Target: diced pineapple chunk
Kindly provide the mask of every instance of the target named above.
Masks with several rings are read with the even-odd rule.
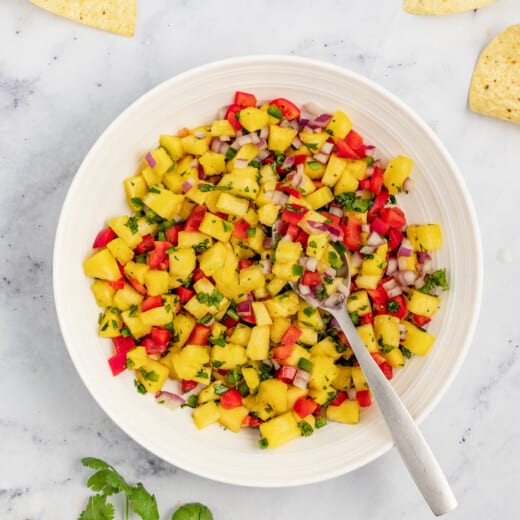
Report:
[[[184,150],[182,144],[182,139],[177,136],[164,135],[164,134],[160,136],[159,142],[161,146],[166,149],[171,158],[176,161],[182,158],[184,154]]]
[[[270,128],[268,142],[268,148],[276,152],[284,152],[291,144],[297,134],[297,130],[290,128],[284,128],[280,126],[276,125],[270,125]]]
[[[375,316],[374,320],[374,327],[377,343],[380,346],[383,353],[387,353],[394,348],[398,348],[400,342],[399,319],[390,315],[383,314]]]
[[[362,371],[361,367],[357,366],[351,367],[351,374],[354,386],[356,390],[364,390],[368,389],[368,384],[365,377],[364,373]]]
[[[271,318],[286,317],[294,315],[298,312],[299,304],[299,300],[297,294],[291,290],[285,293],[279,294],[271,299],[264,302],[271,317]]]
[[[421,329],[412,323],[406,320],[400,322],[406,327],[406,335],[405,339],[402,343],[404,347],[414,354],[419,355],[426,355],[435,341],[435,337],[427,332]]]
[[[406,305],[409,312],[422,316],[431,317],[436,313],[440,303],[440,297],[428,294],[415,290],[411,290],[407,295],[407,300]]]
[[[152,296],[160,295],[167,292],[169,287],[169,281],[170,279],[168,271],[156,270],[147,270],[144,276],[144,281],[149,295]]]
[[[207,151],[200,157],[199,161],[203,168],[205,174],[209,176],[221,174],[225,171],[225,155],[223,154],[211,151]]]
[[[256,301],[252,303],[253,312],[255,317],[256,324],[260,326],[267,325],[271,325],[273,322],[268,312],[266,307],[263,302],[256,302]]]
[[[249,413],[249,411],[245,406],[240,406],[230,409],[223,408],[220,404],[218,407],[219,411],[219,423],[229,430],[235,433],[239,432],[242,426],[242,424],[245,418]]]
[[[139,293],[129,284],[125,283],[123,288],[117,291],[113,298],[113,305],[122,311],[130,309],[132,305],[138,305],[144,300],[144,296]]]
[[[253,132],[261,129],[269,123],[269,115],[265,112],[257,108],[253,107],[247,107],[239,112],[239,115],[238,115],[240,123],[248,132]]]
[[[108,223],[109,227],[121,238],[125,241],[128,246],[133,250],[142,240],[142,236],[137,229],[137,222],[133,216],[131,220],[129,216],[122,216],[111,219]]]
[[[436,224],[428,224],[424,225],[412,225],[407,227],[406,231],[407,235],[411,242],[414,249],[418,251],[434,251],[439,249],[442,244],[442,233],[440,225]]]
[[[179,214],[184,200],[184,195],[172,193],[170,190],[159,186],[154,186],[142,202],[164,219],[170,219]]]
[[[115,281],[121,279],[121,274],[116,261],[111,253],[108,249],[102,249],[83,262],[84,273],[88,276],[104,280]]]
[[[259,361],[268,359],[269,355],[269,350],[270,328],[267,324],[260,326],[256,326],[252,328],[250,338],[247,345],[247,357],[252,360],[257,360]]]
[[[214,401],[209,401],[202,404],[195,409],[192,414],[195,424],[198,429],[202,429],[206,427],[219,421],[220,415],[219,407],[217,405]]]
[[[360,337],[370,353],[379,352],[379,349],[376,340],[374,328],[371,323],[367,323],[356,327],[356,329]]]
[[[114,295],[116,291],[107,281],[103,280],[96,280],[91,284],[91,289],[95,297],[97,305],[101,307],[108,307],[112,305]]]
[[[120,330],[122,325],[122,321],[119,313],[119,309],[115,308],[107,308],[103,314],[99,323],[98,334],[102,337],[108,338],[112,338],[116,337],[120,335]]]
[[[297,438],[301,435],[297,422],[292,412],[288,412],[271,419],[265,422],[260,425],[260,432],[262,436],[266,441],[268,447],[273,448],[277,447]]]
[[[169,375],[169,369],[165,366],[157,361],[148,358],[139,368],[135,370],[136,378],[145,388],[148,392],[153,393],[160,391]]]
[[[390,160],[384,173],[384,184],[387,188],[390,194],[396,194],[402,191],[403,184],[410,174],[413,163],[410,158],[403,156],[398,156]]]
[[[310,204],[312,209],[315,210],[324,206],[328,204],[334,200],[334,195],[328,186],[323,186],[314,192],[306,196],[306,201]]]
[[[338,180],[341,176],[346,167],[347,163],[347,159],[338,157],[334,152],[330,157],[326,167],[325,171],[321,180],[322,183],[330,187],[335,185]]]
[[[331,119],[326,128],[327,132],[335,138],[339,138],[343,139],[350,131],[352,127],[351,121],[347,115],[341,110],[337,110],[333,115]]]
[[[351,400],[347,399],[338,406],[328,406],[326,412],[327,419],[336,421],[341,422],[347,424],[356,424],[359,422],[360,410],[360,406],[358,400]]]
[[[245,215],[248,211],[249,207],[249,203],[247,200],[241,199],[229,193],[223,192],[217,201],[216,206],[219,211],[229,214],[239,216]]]

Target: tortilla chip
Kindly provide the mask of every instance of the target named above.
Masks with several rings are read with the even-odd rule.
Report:
[[[404,11],[413,14],[436,15],[448,14],[453,13],[471,10],[487,6],[496,0],[404,0],[403,5]]]
[[[31,0],[32,3],[49,11],[56,14],[87,25],[126,36],[133,36],[135,30],[137,11],[136,4],[136,0]]]
[[[469,100],[470,108],[474,111],[482,114],[520,123],[520,24],[509,27],[495,38],[482,53],[474,70],[470,89]]]

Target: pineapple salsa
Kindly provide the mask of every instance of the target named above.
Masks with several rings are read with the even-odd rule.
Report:
[[[233,101],[213,123],[171,135],[160,135],[160,146],[146,154],[137,174],[123,181],[131,214],[111,218],[94,240],[94,252],[84,263],[97,304],[104,309],[99,318],[99,336],[113,340],[114,353],[108,362],[114,376],[128,369],[134,372],[137,392],[153,394],[157,402],[171,408],[190,406],[197,429],[218,423],[235,433],[244,428],[260,429],[259,447],[276,447],[298,437],[308,436],[331,421],[352,424],[359,422],[360,408],[371,405],[370,389],[347,341],[329,314],[315,307],[343,302],[348,291],[347,309],[369,351],[388,379],[413,355],[426,355],[435,340],[425,329],[439,307],[438,291],[448,289],[445,270],[433,270],[430,252],[441,247],[441,228],[436,224],[407,225],[403,211],[396,205],[396,194],[411,190],[411,159],[399,155],[384,165],[373,147],[365,143],[342,110],[325,115],[312,104],[299,107],[282,97],[260,105],[252,94],[237,91]],[[351,263],[351,288],[337,275],[345,253]],[[307,304],[290,288],[293,281],[307,298]]]

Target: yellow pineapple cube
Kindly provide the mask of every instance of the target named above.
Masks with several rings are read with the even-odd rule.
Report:
[[[200,231],[214,238],[223,242],[227,242],[230,238],[233,230],[233,225],[225,220],[217,216],[207,212],[204,217],[199,227]]]
[[[240,123],[248,132],[253,132],[259,130],[268,125],[269,121],[269,115],[265,112],[257,108],[253,107],[247,107],[239,112],[238,115]]]
[[[410,240],[414,249],[418,251],[434,251],[440,249],[442,242],[442,234],[441,227],[437,224],[428,224],[424,225],[412,225],[407,227],[406,232],[407,236]]]
[[[225,159],[225,155],[223,154],[211,151],[207,151],[200,157],[199,161],[203,168],[205,174],[209,176],[218,175],[224,172],[226,168]]]
[[[328,406],[326,412],[327,419],[347,424],[356,424],[359,422],[360,410],[360,406],[358,400],[351,400],[347,399],[338,406]]]
[[[91,286],[92,291],[96,300],[97,305],[101,307],[108,307],[112,305],[114,295],[116,291],[107,281],[98,279],[93,282]]]
[[[219,421],[220,415],[219,408],[214,400],[203,403],[194,410],[192,414],[195,424],[198,429],[202,429],[206,427]]]
[[[115,281],[121,279],[121,274],[116,261],[111,253],[108,249],[102,249],[83,262],[84,273],[88,276],[104,280]]]
[[[271,419],[261,424],[259,428],[262,436],[266,441],[268,447],[273,448],[277,447],[299,437],[301,433],[296,420],[292,412],[288,412]]]
[[[269,350],[270,328],[267,324],[260,326],[256,326],[251,329],[251,334],[247,346],[247,357],[252,360],[256,360],[260,361],[269,358]]]
[[[406,320],[400,322],[406,327],[406,338],[402,343],[404,347],[414,354],[419,355],[426,355],[435,341],[435,337],[427,332],[421,329],[412,323]]]
[[[173,160],[177,161],[182,158],[184,154],[184,150],[182,144],[182,139],[178,136],[163,135],[160,136],[159,142],[161,146],[166,149],[168,153]]]
[[[268,140],[268,148],[276,152],[284,152],[289,147],[296,136],[297,135],[297,131],[290,127],[286,128],[276,125],[270,125],[270,128]]]
[[[241,199],[229,193],[223,192],[217,201],[216,206],[219,211],[229,214],[239,216],[245,215],[248,211],[249,207],[249,203],[247,200]]]
[[[245,406],[240,406],[230,409],[226,409],[220,405],[218,406],[219,412],[219,423],[229,430],[235,433],[239,432],[242,426],[242,423],[247,415],[249,414],[249,410]]]
[[[169,220],[178,215],[180,211],[185,198],[184,195],[176,194],[167,189],[155,185],[150,191],[143,201],[145,204],[161,217]]]
[[[156,270],[148,270],[144,276],[144,281],[149,295],[152,296],[160,295],[167,292],[169,288],[169,281],[170,279],[168,271]]]
[[[116,233],[116,235],[123,239],[130,248],[133,249],[142,241],[142,235],[138,231],[138,225],[136,219],[133,217],[131,218],[127,216],[122,216],[111,219],[108,223],[109,227]]]
[[[436,313],[440,303],[440,297],[428,294],[415,290],[411,290],[407,295],[406,307],[409,312],[422,316],[431,317]]]
[[[337,110],[333,115],[326,128],[327,132],[335,138],[340,138],[341,139],[345,138],[352,128],[351,122],[348,116],[341,110]]]
[[[384,173],[383,180],[384,178],[384,184],[387,188],[390,194],[396,194],[402,191],[404,181],[409,177],[413,164],[412,160],[410,158],[403,156],[398,156],[390,160]]]
[[[312,209],[315,210],[324,206],[328,204],[334,200],[334,195],[328,186],[323,186],[314,192],[306,196],[306,201],[310,204]]]

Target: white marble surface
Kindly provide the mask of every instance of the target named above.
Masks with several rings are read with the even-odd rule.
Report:
[[[422,428],[452,483],[460,504],[451,519],[519,519],[518,497],[520,473],[520,331],[518,305],[520,246],[517,211],[520,188],[520,127],[470,113],[465,100],[474,62],[491,35],[520,20],[519,0],[500,0],[484,10],[437,18],[415,17],[402,13],[399,0],[332,1],[139,0],[139,20],[135,38],[126,39],[75,24],[41,11],[25,0],[1,0],[0,5],[0,175],[3,188],[0,193],[0,307],[2,372],[0,383],[0,519],[55,520],[75,518],[87,501],[86,472],[81,468],[80,457],[91,455],[108,459],[130,479],[141,480],[156,493],[164,519],[178,501],[200,500],[210,505],[217,520],[234,519],[314,520],[318,518],[425,519],[432,517],[394,451],[352,474],[310,486],[275,490],[241,488],[209,481],[172,467],[143,450],[110,421],[89,394],[73,368],[61,337],[54,309],[51,280],[53,238],[62,201],[80,161],[100,133],[121,110],[154,85],[191,67],[220,58],[257,53],[284,53],[317,58],[352,69],[382,84],[416,110],[444,141],[461,168],[478,211],[484,244],[485,282],[481,319],[468,357],[452,386]]]

